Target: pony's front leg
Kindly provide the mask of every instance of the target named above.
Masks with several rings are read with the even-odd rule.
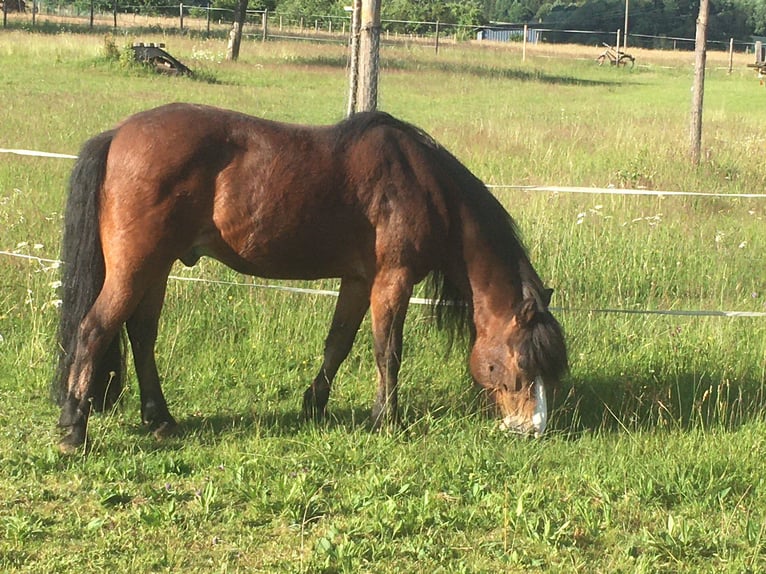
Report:
[[[347,277],[342,279],[330,330],[325,342],[323,364],[318,374],[304,393],[303,402],[303,413],[306,418],[320,420],[324,417],[332,383],[340,365],[344,361],[351,349],[359,327],[369,306],[370,296],[369,281],[360,277]]]
[[[371,297],[371,309],[375,356],[378,375],[377,391],[371,414],[373,426],[377,429],[386,424],[398,423],[398,400],[397,393],[398,377],[401,361],[404,322],[413,285],[409,272],[403,268],[378,273],[374,282]]]

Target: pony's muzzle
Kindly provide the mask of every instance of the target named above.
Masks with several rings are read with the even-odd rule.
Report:
[[[517,434],[527,435],[532,434],[536,437],[541,436],[545,431],[547,424],[547,419],[548,413],[546,391],[541,377],[537,377],[534,384],[534,396],[535,406],[531,417],[528,418],[522,415],[506,415],[501,421],[499,427],[501,431]]]

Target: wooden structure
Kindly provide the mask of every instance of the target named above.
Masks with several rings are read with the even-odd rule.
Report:
[[[165,44],[161,43],[157,44],[153,43],[137,43],[132,46],[135,59],[141,62],[145,62],[153,66],[157,72],[173,75],[193,75],[191,70],[164,50]]]
[[[754,64],[748,64],[748,67],[754,68],[757,72],[759,78],[766,76],[766,51],[764,45],[760,40],[755,43],[755,52],[756,60]]]
[[[0,0],[0,9],[3,13],[12,12],[26,12],[26,2],[23,0]]]

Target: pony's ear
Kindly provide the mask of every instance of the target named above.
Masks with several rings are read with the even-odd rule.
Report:
[[[554,290],[551,288],[545,288],[541,296],[541,301],[545,310],[549,307]]]
[[[533,322],[538,311],[538,305],[537,300],[533,297],[528,297],[523,300],[519,306],[517,313],[517,320],[521,328],[526,327]]]

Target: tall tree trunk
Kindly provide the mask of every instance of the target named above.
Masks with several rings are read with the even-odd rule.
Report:
[[[246,13],[248,4],[248,0],[238,0],[237,7],[234,16],[234,23],[229,35],[229,40],[226,57],[227,60],[235,61],[238,59],[240,50],[243,29],[246,19]]]

